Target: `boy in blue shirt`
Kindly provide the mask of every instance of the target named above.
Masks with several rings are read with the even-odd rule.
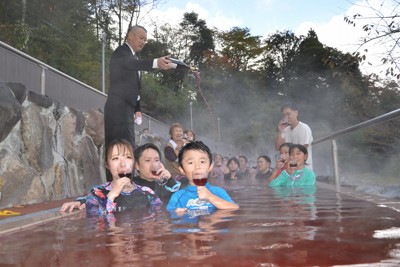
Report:
[[[185,145],[181,150],[178,156],[180,173],[189,179],[189,185],[185,188],[178,191],[173,194],[168,204],[167,209],[171,211],[181,212],[191,210],[201,210],[224,209],[236,210],[240,207],[235,203],[224,189],[211,185],[207,182],[204,186],[196,186],[192,179],[199,174],[204,173],[204,178],[208,176],[213,167],[212,160],[212,155],[210,150],[202,141],[195,141]]]

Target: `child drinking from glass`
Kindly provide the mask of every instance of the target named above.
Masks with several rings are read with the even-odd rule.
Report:
[[[307,149],[305,146],[298,144],[293,144],[289,150],[290,160],[286,168],[276,179],[272,180],[269,184],[270,187],[285,186],[305,186],[314,185],[316,180],[315,173],[310,169],[305,167],[308,154]]]
[[[207,181],[208,176],[213,167],[212,160],[212,155],[209,148],[202,141],[195,141],[185,145],[181,150],[178,156],[179,162],[179,169],[181,173],[187,177],[189,181],[189,185],[185,188],[178,191],[173,194],[168,204],[167,209],[173,211],[180,212],[188,210],[211,209],[238,209],[239,207],[231,198],[225,190],[219,187],[210,185]]]

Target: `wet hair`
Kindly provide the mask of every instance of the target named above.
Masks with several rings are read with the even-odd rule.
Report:
[[[240,165],[240,164],[239,160],[235,157],[232,157],[228,160],[227,165],[228,166],[233,160],[239,167]]]
[[[265,155],[262,155],[258,157],[257,160],[261,158],[265,159],[267,162],[271,163],[271,160],[269,156]]]
[[[174,123],[172,124],[171,124],[169,132],[170,136],[172,137],[173,130],[176,128],[180,128],[183,129],[182,125],[179,123]]]
[[[247,157],[243,155],[238,156],[239,160],[241,158],[245,159],[246,164],[248,161]]]
[[[293,145],[293,143],[287,142],[288,143],[284,143],[279,146],[279,150],[283,147],[287,146],[290,150],[291,145],[292,147]]]
[[[161,161],[161,155],[160,151],[158,147],[152,143],[147,143],[140,146],[139,146],[135,149],[134,156],[136,162],[139,162],[139,160],[145,150],[150,149],[151,149],[155,150],[158,154]]]
[[[306,155],[308,155],[308,151],[306,147],[304,145],[298,144],[293,144],[289,149],[289,153],[290,155],[295,148],[297,148],[298,149]]]
[[[115,139],[109,143],[106,149],[105,157],[106,165],[107,167],[108,163],[108,160],[111,158],[112,154],[112,150],[113,150],[116,145],[118,149],[118,154],[121,150],[123,152],[127,150],[131,153],[132,156],[134,156],[134,149],[131,143],[124,139]],[[106,168],[106,180],[109,182],[113,181],[112,180],[112,175],[108,168]]]
[[[296,104],[292,102],[285,102],[281,107],[281,111],[282,113],[284,109],[288,108],[295,111],[298,111],[298,108]]]
[[[179,153],[178,158],[179,164],[182,168],[182,162],[185,152],[191,150],[195,150],[204,152],[207,154],[210,161],[210,166],[212,163],[212,154],[208,146],[206,145],[201,141],[194,141],[189,143],[188,143],[184,146],[182,148]]]

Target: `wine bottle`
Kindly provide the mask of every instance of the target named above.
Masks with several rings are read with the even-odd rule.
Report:
[[[169,58],[169,59],[171,62],[172,68],[184,70],[188,69],[187,70],[191,69],[187,64],[177,59],[173,58]]]

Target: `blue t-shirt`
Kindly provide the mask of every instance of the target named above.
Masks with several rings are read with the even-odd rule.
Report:
[[[199,199],[197,192],[197,186],[189,185],[185,188],[181,189],[173,194],[167,206],[167,210],[174,210],[178,208],[187,208],[188,210],[213,209],[217,208],[212,204],[206,201]],[[213,186],[208,183],[205,185],[209,191],[213,194],[227,201],[234,203],[234,202],[229,195],[225,190],[219,187]]]

